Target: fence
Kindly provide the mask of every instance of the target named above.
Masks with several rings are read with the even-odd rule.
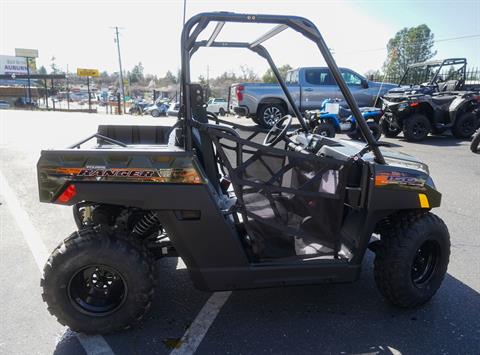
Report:
[[[368,80],[387,83],[399,84],[403,76],[387,75],[378,73],[373,75],[368,76]],[[477,67],[473,69],[469,69],[466,71],[465,80],[467,84],[471,84],[480,85],[480,71]],[[453,73],[447,70],[439,73],[439,77],[445,81],[458,79],[458,74],[452,75]],[[429,78],[426,78],[424,74],[424,75],[411,78],[414,84],[419,84],[423,82],[427,82]],[[410,82],[404,82],[406,84],[410,84]]]

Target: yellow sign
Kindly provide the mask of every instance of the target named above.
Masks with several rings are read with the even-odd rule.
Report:
[[[83,77],[99,77],[100,75],[99,70],[97,69],[87,69],[77,68],[77,75]]]

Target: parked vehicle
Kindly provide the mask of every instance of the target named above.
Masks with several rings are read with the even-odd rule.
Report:
[[[183,112],[175,127],[147,126],[100,126],[98,134],[91,136],[99,141],[97,149],[81,149],[81,142],[67,149],[42,151],[37,167],[40,201],[73,206],[77,230],[59,244],[46,263],[41,284],[48,310],[73,331],[89,334],[108,333],[128,328],[144,318],[154,299],[155,258],[174,256],[183,258],[195,287],[210,291],[356,281],[368,246],[375,252],[374,276],[382,295],[398,307],[411,308],[424,304],[436,293],[446,273],[450,252],[449,232],[444,222],[429,211],[440,205],[441,197],[425,164],[410,156],[382,149],[373,137],[321,34],[313,23],[302,17],[215,12],[199,14],[187,21],[182,32],[181,50],[182,62],[181,83]],[[190,81],[190,61],[196,47],[244,48],[267,58],[302,128],[292,131],[292,115],[285,115],[263,136],[263,145],[253,139],[264,132],[262,128],[220,123],[214,114],[206,111],[203,87]],[[269,54],[261,44],[288,26],[297,31],[318,47],[367,141],[366,145],[312,134]],[[224,22],[275,24],[274,28],[254,42],[214,42]],[[209,40],[197,41],[209,24],[216,26]],[[374,231],[379,240],[371,242]]]
[[[136,115],[143,115],[146,107],[149,106],[147,102],[142,99],[143,100],[138,100],[134,101],[129,109],[129,114]]]
[[[466,81],[466,74],[467,60],[464,58],[449,58],[440,60],[432,60],[413,64],[409,66],[399,83],[398,87],[390,90],[386,96],[404,94],[404,95],[421,94],[432,94],[436,92],[456,91],[465,90],[478,90],[479,83]]]
[[[230,93],[230,111],[242,116],[250,117],[258,124],[264,127],[272,127],[276,121],[286,114],[292,112],[292,108],[284,95],[280,86],[276,84],[254,83],[239,83],[231,86]],[[323,100],[330,98],[344,99],[341,92],[335,82],[329,69],[325,67],[303,67],[287,72],[285,82],[301,112],[319,109]],[[342,76],[360,106],[375,106],[378,97],[383,96],[387,91],[396,86],[395,84],[373,82],[368,80],[359,74],[348,68],[340,68]]]
[[[169,105],[169,102],[163,99],[158,99],[153,105],[145,107],[144,110],[144,114],[149,114],[154,117],[166,116]]]
[[[480,127],[474,135],[470,146],[471,151],[475,153],[479,152],[480,148]]]
[[[15,102],[14,105],[15,107],[24,108],[28,108],[33,109],[38,107],[38,104],[34,101],[28,98],[24,97],[18,97]]]
[[[180,107],[180,103],[178,101],[176,102],[172,102],[169,107],[167,113],[168,116],[172,116],[177,117],[179,112]]]
[[[406,140],[414,142],[418,142],[424,140],[429,133],[441,134],[449,129],[456,138],[465,139],[471,137],[480,124],[480,97],[478,93],[472,92],[459,91],[455,92],[445,92],[435,93],[431,95],[425,94],[407,94],[401,93],[397,95],[391,94],[386,95],[383,100],[383,107],[384,115],[381,122],[382,130],[386,137],[395,137],[402,131]]]
[[[208,100],[207,105],[207,111],[217,114],[221,116],[225,116],[228,111],[228,104],[226,99],[222,98],[212,98]]]
[[[9,109],[11,107],[9,103],[9,102],[2,100],[0,100],[0,109]]]
[[[341,107],[339,103],[342,100],[336,99],[327,99],[322,102],[320,110],[311,110],[305,112],[305,117],[310,126],[313,128],[313,133],[332,138],[334,138],[336,133],[345,133],[352,139],[364,139],[353,115],[351,110]],[[374,107],[362,107],[360,111],[375,139],[378,141],[381,136],[381,130],[379,124],[380,119],[383,113],[381,109]]]

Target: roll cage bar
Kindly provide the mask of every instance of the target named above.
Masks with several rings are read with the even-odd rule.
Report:
[[[190,61],[193,54],[201,47],[246,48],[266,59],[304,131],[308,133],[309,129],[301,113],[268,51],[261,44],[276,35],[288,28],[293,29],[312,41],[317,45],[354,116],[364,137],[373,153],[377,163],[386,164],[380,149],[360,111],[356,101],[347,86],[326,44],[316,26],[309,20],[298,16],[251,14],[241,14],[226,12],[212,12],[197,14],[188,20],[183,27],[181,39],[181,83],[182,101],[186,126],[186,149],[190,150],[192,146],[192,111],[190,91]],[[215,41],[226,22],[239,23],[251,23],[274,24],[275,26],[253,42],[219,42]],[[217,24],[208,40],[202,41],[197,41],[198,36],[204,31],[208,24],[213,22]]]
[[[427,61],[413,64],[409,65],[406,70],[399,83],[399,86],[401,86],[405,78],[407,77],[409,70],[420,67],[424,67],[427,69],[431,67],[438,67],[433,77],[428,83],[430,85],[436,82],[441,70],[444,66],[451,65],[462,64],[462,67],[455,71],[458,72],[462,72],[464,78],[466,78],[466,70],[467,62],[466,58],[447,58],[449,59]],[[426,69],[425,74],[425,81],[427,78],[428,72]]]

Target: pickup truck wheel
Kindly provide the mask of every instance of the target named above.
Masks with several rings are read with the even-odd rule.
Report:
[[[313,133],[322,136],[333,138],[335,137],[335,128],[330,124],[326,122],[321,122],[313,129]]]
[[[221,116],[225,116],[226,114],[225,110],[222,108],[220,108],[219,111],[219,115]]]
[[[400,128],[396,128],[390,125],[390,123],[383,119],[380,123],[381,130],[385,137],[390,138],[394,138],[398,136],[401,132],[402,131]]]
[[[427,117],[421,114],[414,114],[410,117],[404,121],[404,127],[403,131],[405,139],[410,142],[418,142],[426,139],[431,130],[431,126],[429,121]]]
[[[475,132],[477,125],[478,120],[475,114],[471,112],[467,112],[462,114],[456,119],[455,123],[452,128],[452,134],[457,138],[461,139],[465,139],[471,137]]]
[[[113,236],[90,228],[86,228],[72,234],[55,249],[44,267],[44,274],[41,284],[43,291],[42,297],[47,304],[49,312],[56,317],[61,324],[68,326],[74,331],[90,334],[106,334],[125,329],[140,322],[150,308],[154,293],[154,261],[144,246],[130,240]]]
[[[257,117],[258,123],[262,126],[266,128],[270,128],[280,119],[286,114],[286,110],[282,105],[278,104],[266,104],[261,106],[262,107],[258,110]]]

